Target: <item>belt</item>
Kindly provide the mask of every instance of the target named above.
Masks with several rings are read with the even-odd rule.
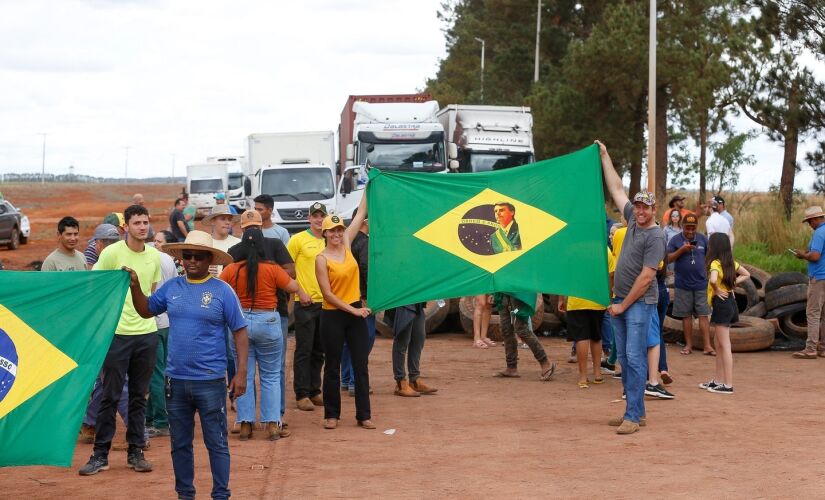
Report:
[[[243,312],[250,313],[272,313],[276,311],[274,310],[254,309],[253,309],[243,309]]]

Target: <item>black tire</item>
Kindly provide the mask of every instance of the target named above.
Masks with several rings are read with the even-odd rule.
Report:
[[[6,247],[10,250],[15,250],[19,247],[20,241],[20,233],[18,227],[15,226],[12,230],[10,239]]]
[[[742,314],[748,316],[764,318],[767,313],[767,309],[764,302],[760,300],[760,302],[744,311]]]
[[[668,343],[676,343],[684,340],[684,333],[683,322],[681,319],[673,318],[672,316],[666,315],[663,324],[663,339]],[[694,329],[698,329],[698,320],[694,320]]]
[[[766,294],[770,292],[786,286],[800,284],[807,284],[807,278],[804,274],[797,272],[786,272],[773,275],[764,286]]]
[[[806,312],[804,310],[783,316],[779,321],[781,330],[788,336],[806,340],[808,336],[807,329],[807,319]]]
[[[772,310],[785,305],[802,302],[806,302],[808,286],[807,284],[795,284],[786,286],[770,291],[766,291],[765,303],[768,310]]]
[[[741,283],[736,287],[734,292],[736,301],[739,308],[739,313],[741,314],[746,310],[758,304],[760,299],[756,287],[749,279]]]
[[[428,335],[441,325],[449,314],[449,307],[439,307],[436,301],[427,301],[425,308],[425,330]],[[394,338],[394,333],[392,327],[384,321],[384,310],[376,315],[376,330],[377,334],[387,338]]]
[[[771,279],[772,275],[766,271],[750,264],[742,263],[741,265],[749,272],[751,276],[751,280],[755,286],[757,290],[764,290],[766,283]]]
[[[799,311],[804,311],[806,308],[806,303],[798,302],[773,309],[768,311],[765,317],[767,319],[778,318],[786,316],[786,315],[795,313]]]
[[[472,337],[473,333],[473,327],[474,297],[469,296],[467,297],[462,297],[459,305],[461,325],[465,332]],[[491,316],[488,331],[488,338],[495,341],[502,341],[503,337],[501,332],[498,313],[494,307]],[[541,296],[537,296],[536,309],[531,319],[533,330],[536,331],[540,329],[544,318],[544,302]]]
[[[773,325],[765,319],[741,315],[739,318],[739,322],[731,325],[730,334],[731,348],[732,352],[750,352],[768,349],[773,344],[775,337],[775,330]],[[701,333],[698,328],[694,328],[693,333],[693,344],[694,348],[700,348],[704,349],[704,344]],[[714,329],[711,327],[711,339],[713,342],[714,336]],[[694,326],[698,326],[697,322]]]
[[[19,238],[20,244],[23,245],[27,244],[29,239],[28,237],[25,237],[21,234]]]

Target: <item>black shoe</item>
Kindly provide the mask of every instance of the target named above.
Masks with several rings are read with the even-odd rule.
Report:
[[[719,394],[733,394],[734,392],[732,387],[729,387],[723,384],[717,384],[712,387],[708,387],[707,391]]]
[[[675,396],[671,393],[670,393],[660,384],[654,386],[654,385],[647,383],[645,391],[645,395],[661,399],[673,399]]]
[[[98,472],[108,470],[109,466],[107,457],[102,455],[92,455],[89,460],[79,471],[79,475],[86,476],[97,474]]]
[[[606,361],[608,360],[603,360],[605,361],[601,361],[601,373],[604,374],[608,374],[612,375],[615,374],[615,364],[611,364]]]
[[[614,379],[621,379],[621,372],[617,373],[615,372],[610,376]]]
[[[162,437],[166,437],[170,436],[170,431],[168,427],[162,428],[158,428],[152,427],[148,429],[148,436],[151,438]]]
[[[152,471],[152,464],[145,459],[143,453],[142,449],[133,449],[128,452],[127,461],[128,466],[133,469],[137,472],[148,472]]]
[[[710,388],[714,388],[721,384],[716,384],[715,380],[711,380],[711,381],[699,384],[699,388],[705,390],[710,390]]]

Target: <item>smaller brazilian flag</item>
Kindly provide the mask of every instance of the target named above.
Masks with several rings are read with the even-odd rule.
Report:
[[[605,252],[607,233],[602,184],[602,173],[598,147],[594,145],[568,155],[506,170],[467,174],[436,174],[371,170],[367,192],[370,220],[368,303],[375,311],[429,300],[498,292],[514,294],[550,293],[580,297],[607,305],[609,298],[607,262]]]
[[[129,284],[129,275],[124,271],[30,272],[0,271],[0,466],[41,465],[70,466],[79,428],[88,403],[92,387],[112,340]]]

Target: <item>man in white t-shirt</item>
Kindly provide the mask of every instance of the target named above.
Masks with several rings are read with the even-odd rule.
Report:
[[[734,243],[734,238],[731,224],[721,213],[724,209],[724,205],[717,202],[717,198],[722,199],[716,196],[710,200],[709,200],[705,210],[708,217],[705,223],[706,232],[708,237],[712,234],[717,232],[726,234],[729,237],[732,247]]]
[[[231,235],[230,231],[235,223],[239,221],[240,216],[231,213],[229,205],[225,204],[217,204],[211,210],[210,214],[203,219],[203,224],[212,227],[211,233],[213,244],[213,248],[226,252],[233,246],[242,241],[237,237]],[[224,266],[214,265],[210,267],[210,273],[214,276],[219,276]]]

